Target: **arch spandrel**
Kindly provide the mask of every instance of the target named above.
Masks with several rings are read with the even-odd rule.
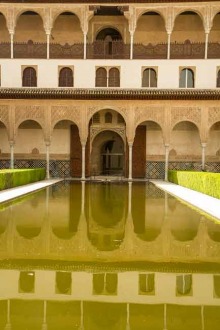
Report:
[[[134,110],[134,114],[133,121],[134,129],[141,123],[147,121],[153,121],[159,125],[162,129],[164,128],[165,120],[165,114],[164,107],[156,106],[147,106],[143,107],[136,107]]]
[[[80,23],[81,28],[82,27],[83,17],[82,8],[80,7],[74,7],[74,9],[70,6],[64,6],[66,7],[61,6],[63,7],[52,8],[51,11],[51,28],[53,28],[56,20],[62,13],[68,12],[74,14],[78,19]]]
[[[14,8],[14,26],[16,26],[18,21],[22,14],[29,11],[29,12],[33,12],[37,14],[38,14],[42,21],[43,26],[46,26],[47,21],[47,17],[45,15],[45,10],[43,8],[31,7],[26,6],[24,7],[18,7]]]
[[[173,130],[173,127],[177,124],[182,121],[188,121],[193,123],[197,126],[200,131],[201,127],[201,115],[202,109],[199,107],[192,107],[194,106],[185,107],[179,106],[181,107],[172,107],[171,110],[171,130]]]
[[[212,28],[214,20],[216,16],[216,15],[220,13],[220,5],[212,5],[211,7],[210,22],[210,28]]]
[[[141,16],[145,14],[145,13],[154,12],[160,15],[162,18],[164,22],[165,27],[166,26],[167,16],[167,7],[163,6],[159,7],[157,7],[155,8],[151,7],[147,8],[137,8],[136,11],[136,25],[138,24],[138,20],[142,17]]]
[[[115,111],[120,114],[123,118],[125,122],[126,127],[128,123],[128,118],[129,108],[123,107],[116,107],[111,105],[107,105],[103,107],[94,106],[90,107],[87,108],[87,125],[89,125],[89,122],[95,113],[104,110],[111,110]]]
[[[78,127],[80,129],[82,125],[81,114],[81,109],[77,106],[72,106],[58,105],[56,106],[52,106],[51,109],[51,129],[55,128],[54,127],[59,121],[64,120],[68,120],[74,122]]]

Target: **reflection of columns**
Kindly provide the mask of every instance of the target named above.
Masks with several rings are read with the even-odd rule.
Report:
[[[83,33],[84,37],[84,53],[83,58],[86,59],[87,57],[87,33],[85,32]]]
[[[134,32],[130,32],[130,59],[133,59],[133,46],[134,36]]]
[[[44,301],[44,310],[43,319],[42,330],[47,330],[46,316],[47,314],[47,303],[48,302]]]
[[[204,315],[204,307],[202,304],[201,309],[201,326],[202,324],[201,330],[205,330]]]
[[[50,174],[49,161],[50,161],[49,158],[49,150],[50,142],[47,141],[46,144],[46,178],[48,179],[50,178]]]
[[[132,180],[132,151],[133,143],[131,142],[128,143],[129,147],[129,172],[128,179],[131,180]]]
[[[130,328],[130,311],[129,306],[130,308],[129,303],[127,303],[127,307],[126,305],[127,309],[126,317],[127,315],[126,326],[126,330],[129,330]]]
[[[51,58],[50,57],[50,32],[46,32],[47,40],[47,59]]]
[[[209,32],[206,32],[205,35],[205,56],[204,54],[205,58],[206,60],[208,56],[208,46]]]
[[[85,202],[85,181],[82,181],[81,184],[81,215],[84,216]]]
[[[129,190],[128,193],[128,215],[131,215],[131,207],[132,193],[132,182],[129,182],[128,185]]]
[[[14,31],[10,31],[9,34],[10,32],[10,46],[11,52],[10,50],[11,54],[11,58],[14,58],[14,49],[13,45],[14,41]]]
[[[166,32],[168,33],[168,37],[167,50],[167,59],[170,59],[170,46],[171,36],[171,32]]]
[[[82,143],[82,174],[81,179],[84,180],[85,180],[85,143]]]
[[[202,151],[202,169],[204,172],[205,168],[205,155],[206,143],[201,143]]]
[[[8,298],[7,303],[7,322],[5,328],[5,330],[7,330],[11,329],[10,314],[10,301]]]
[[[10,141],[10,168],[13,169],[14,169],[14,141]]]
[[[84,308],[83,310],[84,305],[83,307],[83,301],[81,301],[80,304],[80,313],[81,311],[80,318],[80,330],[83,329],[84,329],[84,324],[83,320],[84,316],[83,313],[84,315]]]
[[[168,175],[169,159],[169,144],[165,144],[165,181],[168,181]]]
[[[168,305],[164,304],[164,325],[163,330],[167,330],[167,306]]]

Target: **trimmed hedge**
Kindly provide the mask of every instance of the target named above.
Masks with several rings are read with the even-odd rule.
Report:
[[[39,181],[45,179],[46,173],[46,172],[45,168],[38,168],[34,169],[15,169],[9,170],[11,169],[4,170],[0,170],[0,190],[2,190],[19,186]]]
[[[169,181],[174,183],[191,189],[211,196],[220,199],[220,173],[201,172],[191,171],[179,171],[172,170],[168,171],[168,179]]]

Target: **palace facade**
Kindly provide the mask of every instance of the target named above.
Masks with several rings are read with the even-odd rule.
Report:
[[[129,178],[167,178],[167,169],[189,169],[206,170],[216,172],[220,171],[220,28],[220,1],[164,1],[160,0],[142,1],[62,1],[0,1],[0,168],[18,168],[47,167],[47,177],[53,176],[85,178],[100,175],[115,175]]]

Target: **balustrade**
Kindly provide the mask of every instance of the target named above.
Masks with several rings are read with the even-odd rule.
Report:
[[[87,52],[86,59],[130,59],[130,44],[126,44],[120,40],[109,42],[99,40],[92,43],[87,44]],[[205,59],[205,43],[197,42],[193,42],[187,40],[181,43],[177,42],[170,44],[170,59]],[[47,43],[36,43],[31,40],[27,42],[14,42],[13,46],[14,58],[30,58],[47,59]],[[84,59],[84,43],[79,43],[73,44],[71,45],[67,43],[63,45],[56,43],[50,43],[50,47],[49,58],[54,59]],[[139,43],[133,45],[133,59],[167,59],[168,44],[164,43],[152,44],[150,43],[146,45]],[[208,44],[208,58],[211,59],[220,58],[220,43],[216,42],[212,42]],[[11,58],[10,50],[11,48],[10,42],[2,42],[0,45],[0,58]]]

